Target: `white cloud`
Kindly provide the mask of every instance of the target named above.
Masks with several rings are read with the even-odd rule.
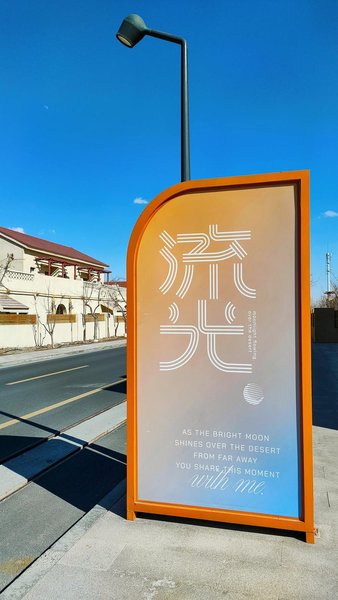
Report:
[[[134,205],[135,204],[142,205],[148,204],[148,200],[145,199],[141,197],[138,197],[133,200]]]
[[[326,210],[328,211],[324,212],[324,216],[328,218],[333,218],[338,217],[338,212],[330,210]]]
[[[41,235],[46,235],[55,234],[56,232],[56,230],[54,229],[50,229],[46,230],[39,230],[38,233],[39,237]]]
[[[21,227],[11,227],[8,229],[10,229],[17,232],[24,233],[25,233],[24,229]]]

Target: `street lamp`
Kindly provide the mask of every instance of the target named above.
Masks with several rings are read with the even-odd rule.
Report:
[[[147,28],[142,18],[135,14],[131,14],[124,19],[116,35],[117,39],[127,47],[132,48],[146,35],[175,43],[181,45],[181,180],[186,181],[190,179],[190,155],[189,132],[188,84],[187,47],[186,39],[170,34]]]

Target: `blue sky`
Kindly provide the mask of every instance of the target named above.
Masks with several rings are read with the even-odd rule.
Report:
[[[313,295],[318,297],[325,288],[325,253],[331,250],[333,276],[338,276],[338,0],[173,0],[169,3],[152,0],[28,0],[0,0],[0,178],[1,226],[22,228],[26,233],[74,247],[110,264],[114,276],[124,276],[126,248],[133,226],[144,207],[143,201],[149,201],[161,191],[180,180],[179,75],[179,46],[147,37],[134,50],[127,49],[117,42],[115,33],[124,17],[131,13],[141,14],[148,26],[186,37],[189,45],[189,76],[191,144],[191,175],[193,179],[304,169],[311,170],[311,238]]]

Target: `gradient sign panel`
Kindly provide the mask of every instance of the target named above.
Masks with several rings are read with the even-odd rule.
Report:
[[[177,194],[153,213],[139,241],[136,263],[137,278],[135,291],[137,376],[136,383],[137,406],[136,417],[137,439],[137,497],[140,501],[235,511],[301,519],[303,506],[302,487],[298,337],[298,296],[297,187],[293,181],[273,185],[221,188]]]

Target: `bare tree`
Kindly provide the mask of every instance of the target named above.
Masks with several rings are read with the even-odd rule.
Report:
[[[123,290],[118,281],[108,285],[101,283],[92,283],[84,282],[84,288],[83,301],[84,305],[83,318],[83,339],[86,340],[86,315],[90,314],[94,323],[94,340],[98,339],[99,329],[98,321],[102,312],[107,312],[114,318],[114,333],[116,337],[120,321],[118,317],[122,317],[125,327],[126,323],[126,302]],[[109,321],[108,323],[108,337],[109,335]]]
[[[35,346],[37,348],[43,345],[43,340],[41,339],[40,332],[40,320],[38,312],[37,303],[37,296],[38,295],[34,294],[34,304],[35,308],[36,322],[32,324],[33,334]]]
[[[338,310],[338,286],[336,283],[332,283],[331,286],[331,291],[326,293],[322,294],[321,298],[315,302],[314,301],[313,308],[333,308],[334,310]]]
[[[37,302],[37,297],[38,296],[34,295],[35,309],[38,325],[33,331],[36,347],[43,345],[44,340],[40,339],[39,341],[39,329],[42,327],[45,332],[45,335],[48,334],[50,338],[51,347],[54,348],[54,333],[56,321],[53,317],[55,313],[55,303],[48,290],[44,303],[45,305],[46,322],[43,321],[38,311]]]
[[[103,290],[103,284],[99,283],[92,283],[84,282],[83,293],[83,302],[84,306],[83,317],[83,338],[86,342],[86,314],[90,314],[92,316],[94,324],[94,340],[98,340],[98,333],[99,329],[98,324],[99,315],[101,314],[101,305]],[[89,312],[86,311],[87,308]]]
[[[124,323],[124,328],[126,332],[127,307],[126,300],[118,281],[117,281],[111,286],[112,290],[111,290],[113,309],[122,315]],[[114,319],[114,331],[116,337],[117,333],[119,324],[119,319]]]
[[[10,265],[14,260],[14,256],[11,252],[11,254],[8,253],[6,258],[4,260],[2,265],[0,265],[0,286],[6,287],[3,284],[3,282],[4,278],[8,270]],[[9,289],[5,288],[8,293]]]

